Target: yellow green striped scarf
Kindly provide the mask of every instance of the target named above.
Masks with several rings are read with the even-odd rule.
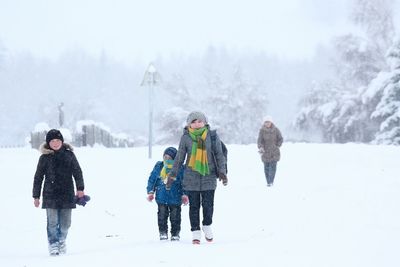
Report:
[[[160,173],[161,180],[162,180],[165,185],[167,182],[167,175],[170,171],[172,169],[174,162],[174,160],[164,160],[163,163],[163,167]]]
[[[192,168],[193,170],[198,172],[204,176],[210,174],[209,170],[207,153],[205,145],[205,141],[208,133],[207,127],[203,127],[199,129],[195,129],[189,128],[189,134],[192,139],[192,146],[190,160],[188,166]]]

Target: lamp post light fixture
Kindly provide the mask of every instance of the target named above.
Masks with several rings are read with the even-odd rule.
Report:
[[[148,140],[149,148],[148,147],[149,159],[153,158],[152,157],[152,153],[153,133],[152,135],[153,129],[153,120],[154,94],[154,87],[159,85],[161,81],[160,75],[159,74],[156,69],[152,63],[150,63],[145,73],[142,81],[141,86],[147,86],[149,89],[149,136]]]

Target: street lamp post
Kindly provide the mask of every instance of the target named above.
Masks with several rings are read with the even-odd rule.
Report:
[[[63,108],[64,104],[62,101],[58,106],[59,116],[59,126],[60,128],[64,126],[64,112]]]
[[[149,141],[149,148],[148,146],[149,159],[153,158],[152,157],[152,152],[153,134],[152,136],[153,128],[153,116],[154,96],[153,98],[154,91],[154,87],[160,84],[160,76],[156,69],[152,63],[150,63],[144,75],[143,80],[141,84],[141,86],[148,86],[149,88]]]

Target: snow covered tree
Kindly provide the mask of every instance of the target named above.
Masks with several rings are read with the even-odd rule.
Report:
[[[357,91],[359,87],[367,85],[376,76],[378,72],[387,68],[385,54],[392,42],[392,37],[394,33],[393,16],[393,0],[354,0],[353,11],[350,18],[353,23],[361,29],[361,35],[357,36],[350,34],[340,36],[334,39],[335,54],[332,60],[333,65],[336,70],[341,86],[346,90]]]
[[[166,82],[165,88],[167,92],[168,95],[173,96],[169,98],[174,104],[179,104],[183,108],[188,110],[191,108],[189,108],[191,101],[191,97],[192,99],[191,93],[188,87],[188,83],[184,76],[184,74],[178,73],[174,73],[170,76],[172,76],[170,80]]]
[[[332,64],[336,71],[339,85],[345,90],[350,90],[354,92],[361,86],[366,86],[376,75],[381,69],[379,66],[381,59],[371,45],[362,38],[349,34],[347,35],[341,36],[334,39],[335,54],[332,60]]]
[[[364,31],[367,41],[375,53],[377,53],[376,59],[380,60],[376,63],[379,63],[378,67],[382,69],[386,68],[385,55],[387,50],[391,45],[393,41],[393,37],[395,32],[393,20],[394,0],[354,0],[353,11],[351,17],[352,21]]]
[[[214,122],[213,127],[218,128],[218,132],[222,138],[228,143],[243,144],[254,143],[260,126],[262,118],[265,113],[268,102],[265,91],[261,83],[250,82],[239,64],[231,68],[230,76],[222,80],[219,75],[215,76],[214,82],[212,85],[214,93],[209,96],[207,103],[207,110],[211,110],[210,118]],[[254,114],[254,116],[244,116],[243,113],[250,114]]]
[[[179,107],[173,107],[163,111],[159,116],[156,138],[156,143],[164,145],[178,145],[183,132],[183,129],[185,125],[185,121],[187,116],[190,111],[184,109]]]
[[[357,36],[350,34],[340,36],[334,39],[335,54],[332,60],[332,65],[336,71],[336,78],[328,82],[322,82],[317,88],[313,88],[300,105],[305,105],[294,123],[297,128],[307,132],[320,130],[323,142],[369,142],[374,139],[374,134],[377,130],[376,114],[371,121],[370,116],[377,104],[382,90],[367,89],[376,87],[376,81],[370,85],[379,72],[388,68],[388,64],[384,55],[391,41],[394,30],[393,21],[393,0],[355,0],[351,20],[362,29],[364,36]],[[367,97],[371,91],[377,92],[373,97]]]
[[[330,130],[332,134],[334,142],[344,143],[347,142],[369,142],[373,138],[374,128],[371,129],[370,124],[372,124],[368,122],[368,114],[362,104],[359,94],[349,93],[350,92],[340,95],[338,109],[334,117],[331,121],[331,125]]]
[[[177,145],[183,132],[187,115],[191,112],[191,104],[194,100],[189,89],[190,84],[186,81],[186,74],[181,72],[174,72],[170,74],[170,77],[165,77],[163,89],[166,92],[164,97],[167,103],[166,107],[157,112],[156,121],[156,129],[158,137],[156,139],[156,143],[163,144]]]
[[[367,115],[363,110],[360,97],[355,94],[349,92],[345,93],[338,87],[328,82],[324,83],[318,83],[314,82],[312,88],[309,92],[303,99],[301,103],[302,107],[299,114],[294,122],[295,129],[300,130],[302,135],[300,139],[312,141],[325,142],[335,142],[342,143],[352,141],[362,141],[369,137],[365,131],[366,126],[364,122]]]
[[[328,83],[320,83],[314,82],[310,90],[305,97],[301,100],[300,104],[302,107],[294,122],[294,127],[305,134],[305,139],[312,141],[330,142],[332,134],[330,132],[331,123],[329,122],[333,119],[334,115],[338,108],[337,93],[338,92],[332,91],[333,85]]]
[[[192,60],[181,64],[171,74],[164,76],[164,87],[168,104],[159,114],[157,122],[157,127],[160,132],[160,143],[168,143],[179,139],[187,116],[192,110],[199,110],[205,112],[211,125],[212,129],[217,129],[220,136],[226,143],[254,143],[261,123],[261,119],[265,113],[267,105],[267,94],[262,82],[255,79],[251,82],[240,63],[233,63],[229,55],[223,50],[218,50],[212,47],[198,61]],[[243,114],[255,114],[255,116],[247,116]]]
[[[385,144],[393,144],[400,145],[400,37],[388,52],[387,57],[390,67],[390,71],[381,73],[373,83],[371,83],[369,90],[365,93],[369,93],[369,97],[366,97],[367,100],[372,101],[378,98],[379,100],[374,112],[370,115],[372,120],[377,120],[379,124],[379,130],[376,135],[375,142]]]

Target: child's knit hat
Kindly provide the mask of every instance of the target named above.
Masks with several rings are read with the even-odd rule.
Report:
[[[62,141],[63,143],[64,141],[64,139],[60,131],[56,129],[51,129],[48,133],[47,131],[46,138],[46,142],[49,146],[50,141],[54,139],[58,139]]]
[[[170,156],[173,159],[175,159],[177,153],[177,149],[173,147],[170,147],[166,148],[163,154],[163,155],[167,155],[166,154]]]

